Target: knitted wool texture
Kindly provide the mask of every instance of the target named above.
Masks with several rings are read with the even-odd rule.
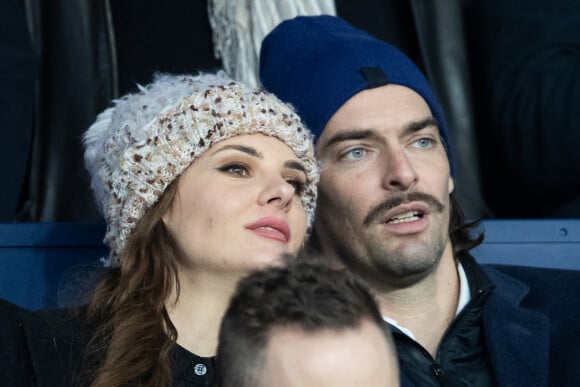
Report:
[[[107,225],[105,240],[110,249],[110,257],[104,260],[105,266],[118,266],[128,239],[135,226],[145,213],[160,197],[171,182],[186,170],[188,166],[218,142],[238,135],[249,134],[262,134],[277,138],[290,147],[306,168],[306,184],[302,199],[307,215],[308,229],[312,223],[315,207],[319,174],[312,143],[312,136],[290,106],[282,102],[271,94],[259,89],[252,89],[232,80],[221,71],[216,74],[184,75],[158,75],[153,83],[114,102],[114,106],[102,112],[84,135],[85,155],[85,164],[91,176],[91,187]]]

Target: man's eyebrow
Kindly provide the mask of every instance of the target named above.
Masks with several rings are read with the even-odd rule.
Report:
[[[236,150],[247,154],[254,157],[261,159],[263,159],[263,154],[252,147],[241,145],[231,144],[233,145],[226,145],[218,149],[211,153],[212,154],[216,154],[222,151],[227,150]]]
[[[295,160],[289,160],[285,162],[284,165],[286,168],[295,169],[300,171],[306,174],[306,170],[305,166],[301,163]]]
[[[359,130],[354,128],[353,130],[349,130],[338,133],[329,139],[323,146],[323,148],[329,147],[337,143],[351,140],[370,139],[374,139],[379,137],[374,130],[368,129]],[[430,126],[438,127],[436,119],[433,117],[429,117],[419,121],[412,122],[405,126],[403,132],[406,134],[410,134]]]
[[[406,134],[411,134],[418,131],[428,127],[431,126],[438,127],[437,120],[433,117],[428,117],[428,118],[418,121],[409,123],[406,127],[405,127],[403,132]]]
[[[329,139],[324,145],[324,147],[329,147],[337,143],[350,140],[356,140],[372,138],[378,137],[373,130],[369,130],[367,129],[363,130],[359,130],[353,129],[355,130],[349,130],[338,133]]]

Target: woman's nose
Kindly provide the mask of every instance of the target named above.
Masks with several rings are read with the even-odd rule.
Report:
[[[260,205],[273,205],[281,209],[287,210],[291,208],[292,200],[295,194],[295,187],[281,176],[271,177],[266,179],[258,200]]]

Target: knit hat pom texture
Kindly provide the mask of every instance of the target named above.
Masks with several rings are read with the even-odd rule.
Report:
[[[107,225],[105,240],[111,251],[110,257],[104,261],[106,266],[119,266],[123,250],[132,231],[144,214],[161,196],[169,184],[191,164],[217,142],[239,135],[248,134],[261,134],[276,137],[290,147],[306,168],[307,182],[302,198],[310,227],[313,219],[317,192],[316,187],[319,173],[312,144],[312,136],[290,106],[282,102],[271,94],[259,89],[252,89],[232,80],[222,71],[216,74],[184,75],[158,75],[151,84],[114,102],[114,106],[102,112],[84,135],[85,153],[85,163],[91,177],[91,187]]]

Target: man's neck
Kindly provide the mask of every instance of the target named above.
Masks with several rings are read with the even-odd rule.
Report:
[[[449,242],[436,269],[429,275],[413,285],[399,289],[386,291],[376,295],[381,312],[387,318],[396,321],[398,325],[411,331],[416,340],[420,344],[434,357],[438,346],[446,330],[455,318],[460,289],[457,266],[452,254],[451,246]]]

